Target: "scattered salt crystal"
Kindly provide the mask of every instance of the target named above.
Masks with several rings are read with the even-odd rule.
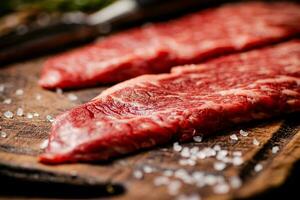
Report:
[[[226,168],[226,164],[222,162],[215,162],[214,165],[214,169],[218,171],[221,171],[225,169]]]
[[[42,96],[39,94],[36,95],[36,100],[41,100]]]
[[[39,117],[39,113],[35,113],[37,112],[33,113],[34,118],[35,117]]]
[[[233,157],[232,162],[232,163],[234,166],[238,166],[242,164],[243,164],[244,161],[243,160],[240,156],[235,156],[237,157]]]
[[[4,115],[5,117],[10,119],[13,118],[13,113],[11,111],[8,111],[4,112]]]
[[[12,100],[13,99],[7,98],[9,99],[6,99],[2,102],[5,104],[11,104]]]
[[[182,150],[182,146],[177,142],[176,141],[173,145],[173,150],[177,152],[180,152]]]
[[[135,170],[133,173],[133,177],[137,179],[142,179],[143,178],[143,174],[142,171],[138,170]]]
[[[7,133],[3,131],[1,131],[0,134],[1,138],[7,138]]]
[[[196,161],[191,159],[181,159],[180,161],[179,159],[179,164],[182,165],[188,165],[192,166],[196,165]]]
[[[199,171],[195,171],[194,173],[193,171],[192,177],[197,180],[202,180],[204,176],[204,172]]]
[[[18,108],[16,112],[17,116],[23,116],[24,114],[24,112],[22,108]]]
[[[275,154],[280,150],[279,146],[273,146],[272,149],[272,153]]]
[[[20,96],[24,94],[24,91],[21,89],[17,89],[15,93],[16,95]]]
[[[228,190],[230,189],[228,185],[229,184],[223,183],[215,185],[213,189],[216,194],[224,194],[230,191]]]
[[[207,147],[202,150],[205,154],[207,158],[208,157],[215,156],[216,155],[216,151],[214,149]]]
[[[74,170],[71,170],[70,173],[72,177],[74,177],[78,176],[78,172]]]
[[[163,173],[164,176],[168,176],[169,177],[173,175],[173,171],[171,170],[165,170]]]
[[[47,139],[43,141],[40,145],[40,149],[44,149],[48,146],[49,140]]]
[[[158,178],[157,176],[154,180],[154,185],[156,186],[167,185],[170,181],[168,177],[160,176]]]
[[[227,156],[228,152],[227,150],[220,150],[222,151],[218,151],[216,159],[217,158],[219,160],[221,160],[225,157]]]
[[[33,118],[33,114],[31,113],[27,113],[26,117],[29,119],[32,119]]]
[[[197,194],[192,194],[188,195],[184,194],[179,195],[176,199],[177,200],[201,200],[201,197]]]
[[[60,88],[56,88],[56,93],[59,94],[63,94],[63,90]]]
[[[0,84],[0,92],[4,92],[5,87],[4,84]]]
[[[209,174],[205,176],[203,180],[204,180],[205,184],[210,185],[211,186],[216,184],[217,182],[217,177],[215,175]]]
[[[234,151],[233,154],[233,156],[242,156],[242,152],[240,151]]]
[[[240,188],[242,184],[242,180],[237,176],[234,176],[230,178],[230,184],[233,189],[235,189]]]
[[[180,178],[184,176],[187,176],[187,172],[183,169],[179,169],[175,171],[174,175],[176,178]]]
[[[255,138],[253,139],[253,143],[255,146],[259,146],[260,142]]]
[[[194,136],[193,138],[194,142],[198,142],[198,143],[202,142],[203,137],[198,135],[199,136]]]
[[[263,169],[263,165],[261,164],[256,164],[254,168],[254,171],[257,172],[261,171]]]
[[[179,159],[179,164],[182,165],[188,165],[188,163],[186,159],[181,159],[180,161]]]
[[[53,121],[54,123],[54,120],[52,116],[51,115],[47,115],[46,118],[48,121],[52,123]]]
[[[149,166],[147,166],[147,165],[143,167],[143,171],[146,173],[152,173],[153,172],[153,168]]]
[[[172,181],[168,184],[168,192],[170,195],[174,195],[178,194],[179,190],[181,186],[182,185],[180,181],[176,180]]]
[[[68,99],[71,101],[76,101],[78,98],[75,94],[71,93],[69,94],[68,95]]]
[[[195,154],[199,151],[199,147],[196,146],[192,148],[191,147],[190,152],[191,154]]]
[[[181,156],[184,157],[190,157],[189,147],[188,149],[188,147],[184,147],[181,152]]]
[[[206,154],[202,151],[199,151],[196,155],[198,159],[205,159],[206,158]]]
[[[249,133],[243,130],[240,130],[239,134],[240,132],[240,136],[241,135],[245,137],[247,137]]]
[[[220,151],[221,149],[220,145],[214,145],[213,149],[216,151]]]
[[[228,163],[232,163],[232,158],[226,157],[223,158],[219,160],[223,161],[221,162]]]
[[[238,140],[238,138],[236,134],[232,134],[231,136],[230,134],[230,139],[233,140]]]

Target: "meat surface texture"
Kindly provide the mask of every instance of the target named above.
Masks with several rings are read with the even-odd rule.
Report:
[[[153,74],[169,72],[171,67],[176,65],[193,64],[197,63],[206,59],[251,48],[268,44],[288,38],[300,32],[300,5],[292,3],[265,3],[254,2],[250,3],[230,4],[188,15],[176,20],[163,23],[159,23],[130,30],[107,37],[95,43],[51,58],[47,60],[44,66],[39,83],[42,87],[51,89],[56,88],[66,88],[85,87],[98,84],[114,83],[122,81],[144,74]]]
[[[174,141],[189,141],[196,135],[210,134],[235,124],[273,117],[285,113],[300,111],[300,41],[290,41],[276,46],[220,58],[201,65],[193,65],[173,68],[171,73],[156,75],[144,75],[124,82],[111,87],[89,102],[68,111],[57,117],[53,125],[48,146],[45,153],[40,156],[40,161],[46,163],[57,163],[83,161],[105,160],[114,157]]]

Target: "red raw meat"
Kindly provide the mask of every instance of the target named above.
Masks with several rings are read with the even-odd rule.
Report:
[[[270,118],[285,113],[300,111],[300,41],[291,41],[276,46],[221,58],[199,65],[174,68],[170,74],[152,75],[144,75],[116,85],[108,89],[88,103],[79,106],[57,117],[53,125],[48,146],[45,153],[39,158],[42,163],[59,163],[68,162],[104,160],[139,150],[170,142],[172,140],[189,141],[196,134],[209,134],[233,125],[254,120]]]
[[[42,87],[51,89],[56,88],[65,88],[84,87],[101,83],[113,83],[126,80],[144,74],[148,74],[169,72],[171,66],[186,64],[193,64],[222,54],[222,55],[268,44],[288,38],[300,32],[300,5],[292,3],[265,3],[250,3],[230,4],[218,8],[206,10],[164,23],[160,23],[134,29],[105,38],[94,44],[53,57],[47,60],[41,75],[40,84]]]

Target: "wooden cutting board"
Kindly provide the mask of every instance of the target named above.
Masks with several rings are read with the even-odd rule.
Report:
[[[87,101],[99,94],[106,87],[98,87],[73,91],[67,91],[62,94],[41,89],[37,84],[38,76],[45,58],[37,59],[0,68],[0,83],[5,85],[4,91],[0,93],[0,121],[1,131],[5,132],[0,139],[0,174],[27,180],[89,186],[99,185],[105,194],[120,193],[119,186],[125,190],[121,195],[116,196],[117,199],[174,199],[174,196],[187,195],[200,195],[202,199],[227,199],[248,197],[283,183],[293,165],[300,157],[300,118],[298,113],[279,119],[249,124],[230,130],[218,133],[211,137],[205,138],[201,143],[194,143],[182,144],[182,146],[191,148],[196,147],[203,149],[207,147],[212,147],[217,144],[231,155],[233,151],[241,151],[243,163],[237,166],[228,163],[225,169],[217,170],[213,167],[217,158],[213,157],[197,160],[196,165],[184,165],[178,161],[183,159],[178,152],[174,151],[172,144],[124,157],[108,163],[86,164],[68,164],[52,166],[44,165],[37,162],[37,156],[43,151],[39,145],[47,138],[51,123],[46,119],[47,115],[55,116],[72,107]],[[180,176],[180,169],[187,173],[203,172],[209,185],[203,186],[190,183],[183,183],[182,171]],[[213,183],[217,176],[229,184],[232,176],[240,177],[242,184],[238,181],[230,185],[229,192],[226,184],[218,187]],[[173,176],[166,182],[165,178],[161,178],[163,173],[165,174],[176,171],[178,179]],[[5,118],[3,112],[11,111],[15,114],[12,119]],[[16,116],[17,107],[24,109],[25,116]],[[78,96],[78,100],[72,101],[67,97],[71,93]],[[250,133],[246,137],[239,134],[241,129]],[[29,113],[39,113],[30,119],[25,115]],[[17,89],[23,89],[24,95],[15,94]],[[238,137],[237,141],[229,137],[235,133]],[[255,137],[259,145],[252,144]],[[11,99],[11,104],[6,104],[2,101],[10,102],[6,99]],[[274,146],[278,146],[279,150],[275,153]]]

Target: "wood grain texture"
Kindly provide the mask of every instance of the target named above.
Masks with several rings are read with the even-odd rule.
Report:
[[[37,162],[37,155],[42,152],[40,145],[47,137],[51,124],[46,118],[47,115],[54,116],[74,106],[87,101],[99,94],[105,87],[98,87],[74,91],[67,91],[62,94],[41,89],[37,84],[38,77],[44,58],[12,65],[0,69],[0,83],[5,85],[4,92],[0,93],[0,124],[2,131],[7,132],[7,138],[0,137],[0,174],[16,177],[22,179],[43,182],[50,182],[77,185],[100,185],[108,193],[114,193],[114,187],[121,185],[127,190],[121,195],[115,196],[116,199],[174,199],[174,196],[170,195],[166,186],[155,186],[153,182],[165,169],[184,169],[189,172],[201,171],[221,175],[226,179],[233,176],[240,176],[243,183],[240,188],[232,189],[227,194],[215,194],[211,187],[198,187],[194,185],[183,184],[179,191],[180,194],[200,194],[203,199],[220,199],[245,198],[279,185],[283,183],[293,163],[300,159],[300,118],[298,113],[269,121],[247,124],[227,131],[219,132],[213,136],[206,138],[200,143],[188,143],[182,145],[189,148],[197,146],[201,149],[208,147],[212,147],[216,144],[229,151],[242,151],[244,163],[239,166],[228,165],[222,172],[214,170],[213,165],[216,161],[214,157],[196,161],[196,166],[185,166],[179,165],[180,156],[179,152],[174,152],[171,144],[117,159],[111,162],[90,164],[85,163],[77,164],[67,164],[51,166],[41,164]],[[144,174],[142,179],[133,178],[133,171],[143,169],[144,166],[150,166],[155,172]],[[9,110],[15,114],[11,120],[4,117],[3,113]],[[70,92],[78,95],[78,100],[70,101],[67,97]],[[17,116],[15,111],[20,107],[24,108],[25,116]],[[260,162],[263,166],[263,170],[259,172],[254,172],[254,166]],[[249,132],[249,136],[243,137],[239,135],[240,128]],[[234,133],[238,135],[239,141],[233,142],[229,136]],[[25,114],[37,112],[39,116],[28,119]],[[280,151],[274,155],[271,150],[274,145],[278,146]],[[24,94],[19,96],[14,93],[18,89],[24,89]],[[253,137],[260,142],[259,146],[253,145]],[[11,104],[1,103],[8,98],[12,99]],[[36,95],[41,95],[41,99],[37,100]]]

